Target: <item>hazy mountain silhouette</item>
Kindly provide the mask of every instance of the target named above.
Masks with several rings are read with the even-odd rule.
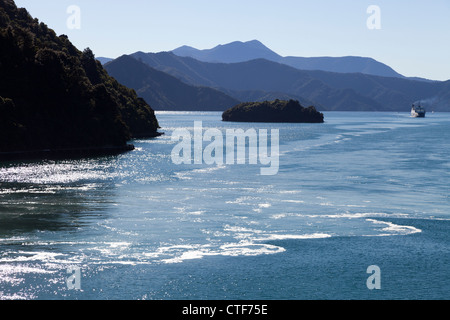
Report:
[[[333,72],[344,73],[358,73],[388,77],[394,77],[403,78],[405,77],[395,71],[390,67],[371,58],[352,56],[348,56],[344,57],[312,57],[308,58],[300,57],[285,57],[278,61],[279,62],[303,70],[316,70]]]
[[[172,51],[176,55],[184,57],[190,57],[205,62],[239,63],[256,59],[264,59],[288,65],[301,70],[318,70],[343,73],[359,73],[389,77],[397,77],[402,78],[405,77],[395,71],[390,67],[371,58],[353,56],[339,57],[283,57],[273,51],[257,40],[245,42],[238,41],[223,45],[217,46],[211,49],[200,50],[187,46],[183,46]]]
[[[96,60],[100,61],[102,65],[104,65],[109,62],[115,59],[104,57],[96,57]]]
[[[130,56],[124,55],[106,64],[105,67],[109,74],[115,78],[121,83],[136,90],[137,94],[151,104],[155,110],[174,110],[172,111],[185,110],[223,111],[240,102],[220,91],[207,87],[194,86],[189,85],[170,75],[157,70]]]
[[[213,87],[224,91],[242,101],[253,101],[246,98],[246,94],[258,92],[263,93],[275,93],[291,95],[313,102],[322,110],[407,111],[412,102],[438,95],[445,96],[445,86],[443,82],[434,82],[416,81],[403,78],[374,76],[360,73],[337,73],[333,72],[300,70],[283,64],[261,59],[238,63],[212,63],[204,62],[188,57],[180,57],[170,52],[152,53],[138,52],[132,55],[152,67],[170,74],[189,84]],[[442,108],[446,104],[441,104]]]
[[[260,42],[256,40],[245,42],[236,41],[225,45],[219,45],[211,49],[200,50],[187,46],[180,47],[172,51],[175,54],[179,56],[185,56],[194,58],[201,61],[210,62],[215,62],[232,63],[243,62],[260,58],[272,61],[277,61],[282,58],[282,57],[265,46]]]

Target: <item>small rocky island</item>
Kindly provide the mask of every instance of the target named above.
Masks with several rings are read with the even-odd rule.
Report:
[[[287,101],[278,99],[274,101],[254,102],[248,102],[239,104],[225,111],[222,116],[223,121],[244,122],[269,122],[276,123],[324,123],[324,115],[312,106],[306,108],[300,105],[299,101],[291,100]]]

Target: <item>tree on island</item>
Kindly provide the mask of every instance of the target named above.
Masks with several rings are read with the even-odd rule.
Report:
[[[316,110],[314,106],[311,106],[306,108],[300,105],[298,101],[294,100],[284,101],[286,100],[276,100],[272,101],[256,102],[248,102],[239,104],[232,108],[225,111],[222,116],[223,121],[248,122],[268,122],[305,123],[324,123],[324,115]]]

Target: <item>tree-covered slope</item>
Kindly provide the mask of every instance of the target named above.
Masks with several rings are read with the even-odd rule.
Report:
[[[137,136],[157,137],[158,122],[151,107],[142,99],[138,98],[134,90],[126,88],[107,74],[90,49],[86,49],[82,52],[72,45],[66,35],[57,36],[53,30],[43,23],[31,17],[25,8],[17,8],[13,0],[0,0],[0,152],[11,152],[50,149],[59,149],[117,147],[125,146],[128,139]]]

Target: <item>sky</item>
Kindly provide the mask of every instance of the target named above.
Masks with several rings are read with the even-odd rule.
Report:
[[[386,64],[405,76],[414,76],[437,80],[450,80],[450,0],[316,0],[312,1],[290,0],[103,0],[15,0],[18,7],[26,7],[32,16],[45,23],[58,34],[66,34],[75,46],[81,50],[87,47],[91,48],[97,57],[108,57],[113,58],[138,51],[149,52],[169,51],[184,45],[205,49],[235,41],[258,40],[282,56],[316,57],[321,56],[360,56],[369,57]]]

